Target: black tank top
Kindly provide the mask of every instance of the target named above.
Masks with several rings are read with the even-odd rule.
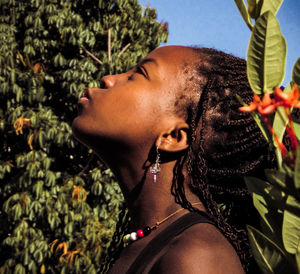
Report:
[[[213,217],[208,214],[204,212],[199,213],[191,212],[181,217],[171,224],[161,232],[147,244],[147,246],[143,249],[139,255],[130,267],[126,274],[141,274],[149,264],[155,256],[175,237],[181,233],[186,229],[195,224],[202,223],[207,223],[215,225],[216,224],[212,221]]]

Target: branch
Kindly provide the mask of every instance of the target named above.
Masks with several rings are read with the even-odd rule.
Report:
[[[109,27],[108,32],[108,61],[112,60],[111,59],[111,30]]]
[[[85,175],[85,173],[88,169],[90,164],[94,158],[95,156],[95,155],[93,152],[89,159],[86,165],[77,175],[77,176],[82,177],[80,176]]]
[[[100,60],[98,58],[85,48],[83,46],[83,50],[91,57],[97,62],[102,65],[103,65],[103,62]]]
[[[128,49],[131,44],[132,43],[128,43],[119,53],[117,57],[119,58],[119,57],[126,51],[127,47]]]

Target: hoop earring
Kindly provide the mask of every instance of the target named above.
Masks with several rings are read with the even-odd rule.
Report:
[[[158,149],[158,145],[156,148],[156,159],[154,164],[150,166],[150,173],[154,175],[153,180],[154,184],[156,181],[157,177],[157,173],[159,173],[161,169],[160,166],[160,154]]]

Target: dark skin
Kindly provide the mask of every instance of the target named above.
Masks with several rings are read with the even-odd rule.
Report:
[[[157,182],[153,183],[153,176],[145,166],[149,166],[149,155],[153,148],[158,145],[160,152],[169,155],[179,155],[188,148],[188,125],[184,119],[172,111],[176,96],[185,88],[186,76],[182,68],[184,63],[192,63],[195,57],[191,48],[171,46],[157,49],[151,52],[139,65],[128,72],[122,74],[105,76],[103,80],[104,85],[102,89],[95,88],[87,90],[87,94],[79,100],[79,114],[73,123],[73,131],[76,137],[83,143],[94,150],[97,155],[111,168],[117,178],[125,198],[131,218],[132,231],[147,225],[152,226],[180,208],[170,191],[176,157],[162,163],[160,172],[157,177]],[[155,257],[144,273],[176,273],[180,274],[207,273],[244,273],[238,257],[233,248],[217,228],[212,225],[203,223],[195,225],[187,229],[177,237]],[[109,273],[125,273],[137,256],[150,240],[171,223],[188,212],[183,210],[162,224],[148,236],[136,241],[124,248],[119,259]],[[199,203],[199,199],[186,187],[186,197],[192,203]],[[203,205],[196,205],[198,209],[205,211]],[[185,183],[188,184],[188,177]]]

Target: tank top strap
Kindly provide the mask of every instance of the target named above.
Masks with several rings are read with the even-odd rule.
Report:
[[[149,264],[155,256],[175,237],[191,226],[195,224],[202,223],[207,223],[215,225],[213,221],[213,217],[205,212],[198,213],[194,212],[189,213],[184,215],[175,221],[158,234],[155,238],[153,238],[141,252],[130,267],[126,274],[141,274]]]

